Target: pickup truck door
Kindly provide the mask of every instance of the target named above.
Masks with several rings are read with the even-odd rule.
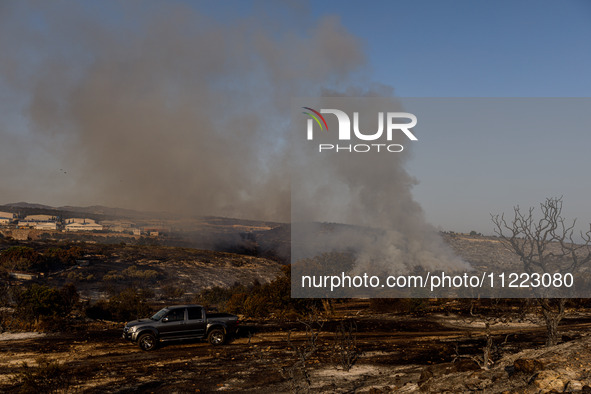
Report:
[[[158,327],[159,334],[161,339],[171,339],[177,337],[181,337],[185,335],[186,331],[185,308],[176,308],[169,311],[167,315],[162,318],[161,323]]]
[[[205,337],[207,323],[203,309],[204,308],[198,307],[187,307],[187,325],[186,329],[187,331],[187,335],[194,337]]]

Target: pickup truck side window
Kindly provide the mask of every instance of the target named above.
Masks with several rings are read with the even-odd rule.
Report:
[[[189,307],[188,310],[188,320],[200,320],[203,318],[202,313],[202,308],[198,307]]]
[[[175,309],[169,312],[167,316],[169,322],[176,321],[183,321],[184,319],[184,309],[182,308],[180,309]]]

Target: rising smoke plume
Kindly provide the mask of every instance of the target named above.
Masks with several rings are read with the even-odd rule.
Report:
[[[347,267],[348,258],[344,258],[345,263],[312,264],[317,275],[335,275],[348,268],[351,273],[398,274],[413,273],[416,269],[453,271],[470,269],[470,265],[458,258],[443,241],[434,228],[425,221],[423,210],[413,198],[411,191],[417,180],[406,171],[405,165],[412,150],[412,144],[403,133],[392,134],[392,141],[380,140],[375,142],[398,144],[405,147],[403,151],[395,153],[373,151],[362,153],[347,153],[346,148],[349,143],[356,144],[355,139],[348,141],[338,141],[335,136],[337,124],[328,124],[329,131],[315,133],[313,143],[299,139],[299,144],[294,143],[300,153],[297,158],[292,177],[292,221],[303,223],[292,227],[292,245],[297,245],[292,250],[294,262],[304,258],[315,258],[327,253],[342,252],[352,253],[354,257],[353,267]],[[307,100],[314,108],[337,108],[348,114],[359,113],[359,128],[367,134],[378,130],[378,113],[406,112],[405,101],[389,96],[387,87],[375,86],[367,90],[351,89],[344,91],[325,91],[323,97]],[[338,144],[345,148],[340,153],[333,151],[318,153],[318,143]],[[421,139],[421,127],[412,130],[418,135],[419,141],[412,142],[419,144]],[[305,129],[300,123],[294,122],[299,129]],[[327,225],[321,223],[334,223],[339,225]]]
[[[284,158],[286,126],[291,96],[315,94],[324,83],[339,85],[350,80],[350,75],[364,67],[365,61],[359,41],[346,31],[335,16],[313,20],[299,9],[273,7],[271,12],[290,12],[290,21],[273,22],[275,17],[262,10],[253,10],[253,16],[238,19],[230,13],[226,20],[218,20],[195,7],[179,3],[105,3],[110,7],[103,10],[99,3],[3,2],[0,23],[0,81],[4,108],[21,112],[1,125],[2,199],[9,202],[24,200],[60,204],[98,204],[130,208],[289,221],[289,180],[284,175],[287,164]]]
[[[343,27],[337,17],[310,18],[305,9],[266,5],[239,19],[235,13],[201,12],[195,3],[35,2],[7,1],[0,3],[0,102],[3,112],[0,118],[0,197],[3,203],[25,200],[55,205],[104,205],[145,210],[182,212],[191,215],[214,215],[283,221],[290,221],[291,192],[289,175],[297,166],[288,141],[292,97],[392,95],[392,88],[381,86],[358,89],[367,70],[362,44]],[[360,166],[340,156],[322,166],[324,176],[338,181],[339,190],[316,188],[300,191],[314,196],[314,203],[304,206],[301,219],[322,217],[317,210],[323,206],[336,213],[339,220],[384,229],[394,233],[365,246],[390,254],[405,253],[408,264],[429,264],[442,255],[443,246],[431,227],[424,222],[422,211],[410,193],[415,180],[403,168],[407,155],[389,156],[367,166]],[[389,248],[395,238],[407,246]]]

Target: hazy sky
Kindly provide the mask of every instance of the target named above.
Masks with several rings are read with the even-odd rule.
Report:
[[[279,168],[286,168],[281,124],[289,113],[290,97],[316,96],[324,89],[389,90],[399,97],[590,97],[591,89],[591,4],[587,1],[434,1],[329,1],[284,3],[235,1],[207,2],[0,2],[0,182],[0,203],[24,201],[55,205],[105,205],[147,209],[176,207],[194,212],[284,219],[290,188]],[[420,182],[411,190],[429,222],[446,230],[492,232],[489,213],[510,210],[513,205],[531,206],[549,196],[564,195],[565,215],[591,222],[589,160],[590,134],[568,128],[542,133],[533,129],[516,136],[505,130],[494,136],[488,131],[425,136],[415,145],[405,170]]]

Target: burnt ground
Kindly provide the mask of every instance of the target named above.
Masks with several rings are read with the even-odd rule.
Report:
[[[411,392],[421,390],[431,392],[483,390],[487,392],[541,392],[539,379],[540,369],[552,367],[554,362],[563,369],[570,361],[578,374],[578,380],[570,386],[583,388],[586,378],[591,378],[591,342],[585,333],[591,328],[591,318],[586,313],[565,321],[561,328],[565,343],[557,347],[555,353],[550,354],[552,348],[543,348],[545,329],[530,322],[492,325],[495,348],[495,364],[487,371],[478,366],[486,340],[483,321],[469,320],[453,315],[434,315],[417,317],[351,312],[346,315],[320,322],[308,322],[318,335],[315,350],[306,358],[305,369],[293,349],[311,350],[310,336],[303,322],[244,321],[238,336],[225,345],[214,347],[202,341],[169,343],[152,352],[143,352],[136,346],[121,339],[121,324],[95,321],[77,332],[45,335],[41,337],[0,340],[0,392],[14,391],[20,387],[24,361],[42,376],[43,371],[36,367],[42,360],[55,361],[62,367],[56,372],[68,376],[64,392],[101,393],[106,392],[127,393],[138,392],[171,393],[230,391],[275,393],[306,391],[309,387],[312,392]],[[360,353],[356,362],[348,372],[335,360],[342,354],[335,332],[345,317],[356,324],[355,344]],[[544,364],[525,373],[515,370],[514,363],[521,355],[541,360],[550,353]],[[555,361],[562,356],[565,361]]]

